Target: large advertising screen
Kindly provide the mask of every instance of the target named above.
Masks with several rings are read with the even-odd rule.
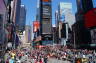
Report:
[[[94,27],[96,26],[96,8],[93,9],[89,11],[85,14],[85,25],[87,28]]]
[[[43,21],[42,24],[42,34],[51,34],[52,30],[51,31],[51,26],[50,21]],[[50,20],[50,19],[49,18],[49,20]]]
[[[51,7],[48,5],[44,5],[43,8],[43,18],[50,18],[51,16]]]
[[[44,2],[50,2],[52,0],[41,0]]]
[[[40,27],[40,22],[38,21],[34,21],[33,24],[33,32],[37,32]]]
[[[42,5],[42,10],[43,12],[42,11],[43,18],[50,18],[51,16],[51,0],[43,0]]]

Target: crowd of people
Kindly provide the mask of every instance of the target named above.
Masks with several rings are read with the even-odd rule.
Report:
[[[26,48],[22,49],[10,50],[7,50],[4,57],[4,61],[1,63],[39,63],[37,62],[42,63],[47,63],[47,54],[45,53],[46,52],[40,49],[29,49],[28,51],[28,48],[24,49]]]
[[[82,63],[82,62],[91,63],[96,63],[96,51],[95,50],[81,49],[67,49],[67,47],[62,46],[58,45],[60,46],[50,47],[50,54],[51,58],[55,58],[60,60],[64,60],[62,61],[66,60],[71,62],[72,63],[79,63],[77,62]]]
[[[81,60],[79,60],[83,58],[82,62],[83,61],[84,61],[88,63],[96,63],[96,54],[95,50],[90,50],[84,49],[86,50],[76,49],[67,49],[67,47],[59,45],[55,45],[57,46],[50,46],[40,47],[36,47],[33,49],[26,48],[20,49],[11,50],[7,50],[5,55],[4,58],[4,63],[29,63],[27,62],[32,63],[47,63],[49,58],[65,61],[66,60],[71,62],[72,63],[81,63]]]
[[[59,60],[66,61],[66,60],[71,62],[72,63],[84,63],[82,62],[91,63],[96,63],[96,51],[95,50],[81,49],[68,49],[67,46],[56,45],[54,46],[47,46],[43,48],[39,49],[45,51],[46,54],[47,52],[47,56],[50,58],[54,58]]]

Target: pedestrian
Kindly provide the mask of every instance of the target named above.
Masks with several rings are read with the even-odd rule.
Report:
[[[44,63],[47,63],[47,59],[49,58],[45,57],[44,58]]]
[[[35,63],[38,63],[38,60],[36,58]]]
[[[13,60],[10,56],[9,63],[14,63],[15,62],[14,59]]]
[[[10,56],[9,51],[6,51],[5,56],[4,54],[4,59],[5,63],[8,63],[9,61]]]
[[[42,59],[40,59],[39,63],[43,63]]]

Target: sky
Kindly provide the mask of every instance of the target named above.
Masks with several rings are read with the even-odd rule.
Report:
[[[26,25],[31,25],[33,20],[34,22],[36,20],[36,16],[37,8],[36,10],[37,6],[37,0],[21,0],[21,4],[25,5],[26,9],[26,14],[27,12],[26,19]],[[76,0],[52,0],[52,24],[55,24],[55,12],[58,8],[59,3],[62,2],[68,2],[72,3],[72,11],[74,15],[76,12]]]

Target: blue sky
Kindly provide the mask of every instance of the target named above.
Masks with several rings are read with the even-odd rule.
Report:
[[[37,0],[21,0],[22,2],[22,4],[24,4],[26,8],[27,12],[26,19],[26,25],[31,25],[32,23],[32,21],[36,20],[36,12],[37,4]],[[56,9],[57,10],[59,3],[60,2],[71,2],[73,7],[72,12],[73,10],[74,15],[76,11],[76,1],[74,0],[53,0],[52,3],[52,19],[53,17],[52,21],[53,25],[55,23],[54,20],[55,16],[54,18],[55,14]]]

